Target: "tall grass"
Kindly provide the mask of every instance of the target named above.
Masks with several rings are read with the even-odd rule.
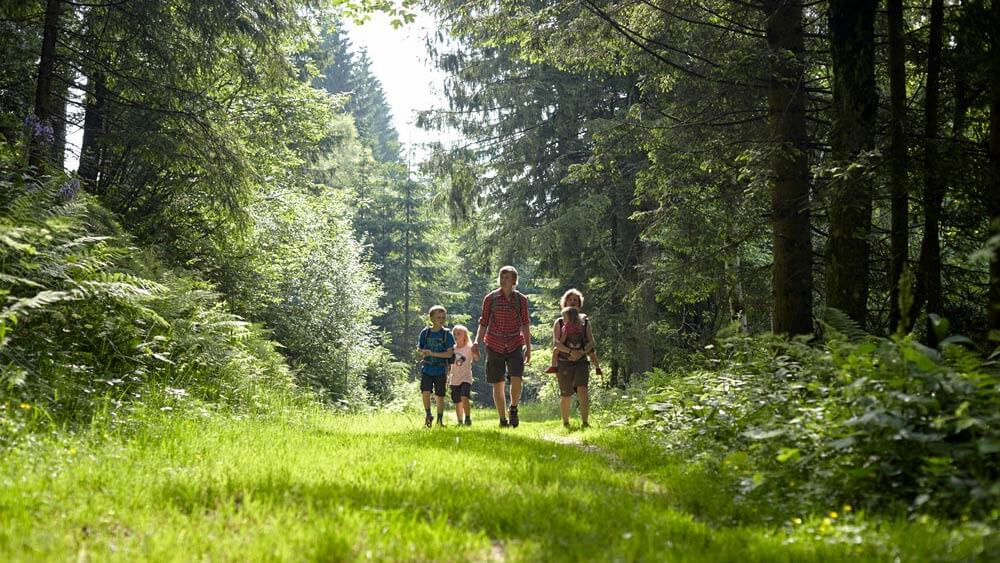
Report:
[[[156,409],[144,413],[148,423],[124,441],[75,439],[24,446],[0,460],[0,535],[0,559],[12,561],[67,560],[325,560],[459,561],[476,560],[545,561],[792,561],[972,559],[994,545],[983,531],[972,528],[948,529],[934,522],[881,521],[856,514],[763,514],[738,522],[729,508],[733,501],[704,469],[672,458],[634,434],[620,430],[563,431],[556,420],[526,405],[523,425],[516,430],[498,430],[486,410],[474,412],[474,426],[423,429],[420,413],[335,414],[301,406],[276,416],[167,415]]]

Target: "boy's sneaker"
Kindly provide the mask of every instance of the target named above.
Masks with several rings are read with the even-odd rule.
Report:
[[[505,428],[509,427],[509,423],[507,419],[503,418],[502,417],[499,424],[501,428]]]
[[[519,421],[518,410],[516,406],[511,406],[509,411],[510,421],[510,426],[515,428],[519,426]]]
[[[556,366],[552,366],[550,365],[545,371],[545,373],[551,374],[556,372],[557,374],[558,370]],[[598,370],[597,373],[600,374],[600,370]]]
[[[430,414],[425,417],[425,427],[430,428],[432,427],[433,423],[433,418]]]

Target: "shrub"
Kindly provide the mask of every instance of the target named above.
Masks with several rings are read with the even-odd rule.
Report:
[[[6,440],[30,427],[79,426],[110,410],[112,422],[121,418],[114,413],[168,392],[232,409],[264,408],[277,397],[294,393],[289,370],[260,329],[229,313],[209,285],[192,274],[165,269],[154,257],[131,246],[111,216],[82,191],[74,180],[61,176],[15,183],[10,172],[0,178],[0,293],[5,299],[0,313],[0,401],[4,406],[0,428]]]
[[[830,506],[830,502],[887,511],[904,510],[954,516],[995,517],[1000,494],[1000,378],[992,366],[974,353],[954,343],[962,339],[946,340],[941,350],[928,349],[909,336],[888,339],[856,334],[853,340],[830,328],[820,346],[770,336],[724,339],[671,372],[655,370],[613,406],[626,421],[655,435],[666,447],[684,455],[712,459],[742,473],[738,494],[747,501],[773,504]]]

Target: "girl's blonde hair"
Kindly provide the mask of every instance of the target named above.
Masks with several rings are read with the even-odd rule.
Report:
[[[564,307],[561,312],[564,317],[568,315],[569,320],[572,324],[577,325],[581,323],[581,315],[578,309],[574,307]]]
[[[452,331],[453,335],[455,335],[456,343],[457,345],[457,334],[461,333],[464,334],[465,342],[468,343],[469,339],[469,329],[465,326],[461,324],[457,324],[453,326]]]
[[[580,291],[575,288],[571,288],[564,293],[560,301],[560,307],[565,308],[567,300],[572,296],[576,296],[579,301],[579,307],[582,308],[584,300],[583,295]]]

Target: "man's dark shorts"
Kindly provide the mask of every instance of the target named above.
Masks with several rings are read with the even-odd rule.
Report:
[[[561,396],[566,397],[572,396],[578,387],[587,387],[589,384],[589,363],[585,360],[576,362],[559,361],[557,368],[557,377]]]
[[[486,347],[487,353],[486,369],[487,373],[486,382],[492,384],[503,382],[505,379],[505,374],[508,381],[511,377],[522,377],[524,370],[524,351],[523,347],[519,347],[513,351],[505,354]]]
[[[421,373],[421,377],[420,388],[421,392],[428,392],[433,391],[436,396],[444,397],[445,395],[446,380],[447,376],[445,374],[439,375],[429,375]]]
[[[459,403],[463,397],[469,398],[471,395],[471,383],[465,382],[458,385],[451,385],[451,397],[454,403]]]

